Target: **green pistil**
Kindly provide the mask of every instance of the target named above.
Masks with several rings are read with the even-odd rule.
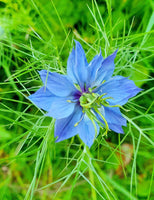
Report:
[[[98,93],[94,93],[90,92],[92,93],[83,93],[79,100],[80,101],[80,105],[84,108],[87,109],[96,108],[100,108],[102,105],[107,106],[110,104],[105,100],[110,99],[113,97],[108,97],[104,98],[102,97],[106,95],[106,93],[105,93],[101,95],[97,94]]]
[[[109,127],[107,122],[104,116],[100,113],[99,108],[101,108],[101,106],[109,106],[109,103],[105,100],[110,99],[112,98],[110,97],[102,98],[107,94],[105,93],[101,95],[97,94],[98,93],[93,93],[91,88],[90,88],[88,89],[89,93],[83,93],[79,100],[80,102],[81,107],[83,108],[83,112],[86,113],[89,118],[94,124],[94,119],[99,125],[104,126],[104,124],[101,123],[96,117],[93,112],[94,110],[97,113],[104,122],[105,124],[106,131],[105,132],[105,136],[109,130]],[[74,125],[79,125],[77,124],[76,124]],[[96,125],[95,128],[96,130]]]
[[[84,94],[80,97],[79,102],[80,100],[80,105],[84,108],[92,108],[99,96],[98,94],[94,93],[82,93]]]

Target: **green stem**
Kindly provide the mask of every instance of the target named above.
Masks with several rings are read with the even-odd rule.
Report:
[[[92,198],[93,200],[97,200],[97,197],[96,192],[93,186],[92,188],[92,185],[94,186],[95,186],[95,180],[94,182],[95,178],[94,180],[94,175],[92,170],[90,166],[88,167],[89,169],[89,176],[91,183],[92,184],[91,187],[91,192]],[[91,157],[92,157],[88,147],[86,147],[86,152],[87,154],[89,159],[88,164],[91,165]]]

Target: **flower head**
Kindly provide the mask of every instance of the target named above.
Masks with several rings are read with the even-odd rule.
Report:
[[[134,82],[122,76],[112,76],[114,69],[114,62],[117,52],[116,51],[111,55],[104,59],[103,58],[101,52],[94,57],[92,61],[88,63],[83,49],[81,45],[78,41],[75,41],[76,45],[70,54],[67,63],[67,75],[63,75],[58,73],[54,73],[44,70],[39,71],[40,76],[44,85],[37,91],[28,98],[38,107],[48,112],[47,115],[56,119],[55,126],[55,137],[58,137],[57,142],[67,139],[78,134],[84,143],[90,147],[93,143],[99,132],[100,127],[104,129],[106,134],[108,130],[112,130],[118,133],[123,133],[122,126],[126,126],[126,120],[121,113],[119,107],[125,104],[128,100],[130,98],[136,95],[141,89],[135,86]]]

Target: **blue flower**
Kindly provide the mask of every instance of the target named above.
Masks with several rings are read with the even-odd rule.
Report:
[[[104,129],[106,134],[108,130],[112,130],[118,133],[123,133],[122,126],[126,126],[126,120],[122,115],[119,108],[126,103],[128,99],[136,95],[141,89],[135,86],[134,82],[122,76],[112,76],[114,69],[114,62],[117,52],[116,51],[111,55],[104,59],[103,58],[101,52],[94,57],[92,61],[88,63],[83,49],[81,45],[78,41],[75,41],[76,45],[70,54],[67,63],[67,75],[63,75],[58,73],[54,73],[44,70],[39,71],[40,76],[44,85],[37,91],[33,94],[29,96],[29,99],[38,107],[46,111],[48,116],[50,116],[56,119],[55,126],[55,137],[58,137],[56,141],[58,142],[69,138],[79,134],[80,137],[85,144],[90,147],[93,143],[99,132],[100,127]]]

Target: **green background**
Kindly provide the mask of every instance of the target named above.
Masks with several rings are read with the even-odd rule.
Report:
[[[154,49],[153,34],[154,13],[152,0],[141,1],[137,0],[100,0],[96,1],[86,0],[17,0],[2,0],[0,4],[0,200],[20,200],[25,199],[44,200],[53,199],[60,200],[113,199],[125,200],[133,199],[150,200],[154,199],[153,169],[153,141],[154,137],[153,120],[153,72],[152,59]],[[44,112],[32,104],[27,97],[38,89],[42,84],[37,71],[41,69],[47,69],[51,71],[65,74],[68,56],[74,44],[73,39],[79,40],[85,50],[89,62],[101,50],[105,58],[119,48],[115,61],[116,65],[114,75],[123,75],[133,80],[137,86],[144,90],[137,96],[133,98],[123,107],[127,110],[122,110],[128,121],[127,125],[124,129],[125,135],[120,135],[110,131],[107,137],[103,137],[101,132],[91,148],[85,151],[82,143],[77,136],[59,143],[55,143],[54,134],[54,119],[44,116]]]

